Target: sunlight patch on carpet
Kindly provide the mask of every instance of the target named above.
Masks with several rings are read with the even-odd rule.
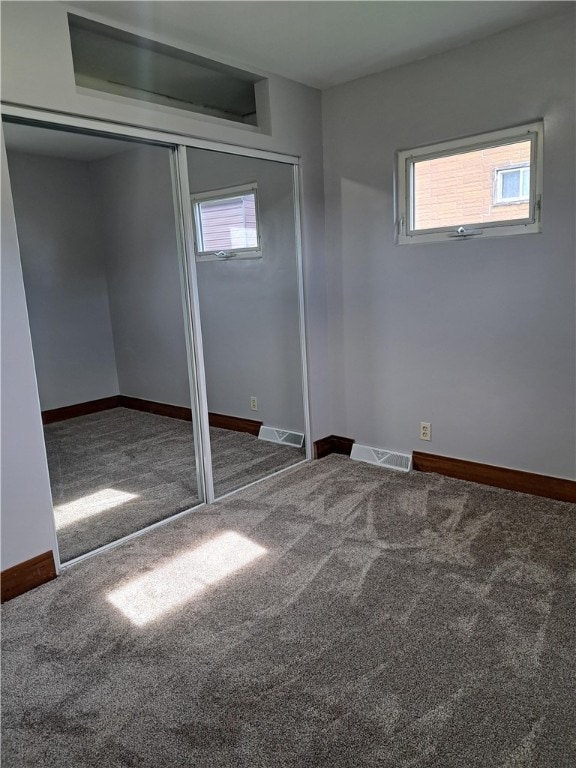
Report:
[[[69,503],[55,506],[54,509],[56,521],[56,529],[59,530],[79,521],[122,505],[134,499],[139,498],[138,494],[130,493],[117,490],[113,488],[107,488],[92,494],[87,495]]]
[[[116,589],[107,596],[107,600],[117,608],[136,625],[142,626],[184,603],[197,594],[266,554],[267,550],[249,539],[233,531],[227,531],[202,545],[173,559],[168,562]]]

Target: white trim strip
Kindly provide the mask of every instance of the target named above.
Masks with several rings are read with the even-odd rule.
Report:
[[[269,160],[292,165],[299,165],[300,157],[229,143],[203,139],[190,134],[169,132],[159,129],[143,128],[130,123],[116,122],[98,118],[89,118],[71,113],[50,111],[2,101],[2,115],[32,123],[40,123],[48,127],[52,125],[78,129],[84,132],[128,138],[152,143],[176,146],[180,145],[213,150],[232,154]]]
[[[221,200],[230,198],[234,198],[253,193],[257,194],[257,181],[244,184],[220,189],[212,189],[205,192],[197,192],[190,195],[191,202],[207,202],[215,200]]]
[[[181,194],[180,169],[177,149],[171,149],[170,153],[175,222],[179,262],[181,293],[186,346],[194,445],[198,495],[202,503],[206,497],[206,489],[204,463],[203,436],[199,428],[202,403],[198,386],[197,375],[198,368],[194,340],[194,329],[192,319],[192,303],[190,285],[183,210],[184,204]]]
[[[515,143],[530,138],[530,134],[539,134],[542,129],[542,121],[534,121],[534,122],[504,129],[496,130],[440,142],[436,142],[405,150],[398,150],[398,154],[407,156],[408,158],[429,159],[447,154],[457,154],[480,149],[486,145],[495,146],[502,144]]]
[[[293,185],[295,228],[295,243],[297,263],[297,270],[299,318],[300,349],[304,419],[306,459],[310,461],[313,457],[313,449],[311,435],[310,402],[309,397],[309,382],[306,325],[306,318],[304,286],[304,275],[302,233],[301,204],[302,197],[301,188],[301,170],[299,166],[293,165]]]
[[[192,217],[192,208],[189,203],[190,195],[188,176],[187,153],[185,146],[180,145],[177,150],[178,175],[180,210],[184,236],[183,243],[186,261],[188,308],[191,325],[191,332],[196,368],[196,386],[198,402],[198,422],[197,427],[202,448],[205,498],[207,503],[211,503],[214,499],[211,450],[207,398],[207,391],[201,326],[200,307],[194,241],[194,231]]]

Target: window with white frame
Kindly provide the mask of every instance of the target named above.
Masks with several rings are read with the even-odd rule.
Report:
[[[543,124],[539,122],[514,128],[397,152],[396,187],[396,243],[403,244],[457,240],[525,233],[541,232]]]
[[[239,258],[257,258],[261,256],[261,244],[257,196],[257,184],[246,185],[191,195],[194,218],[194,225],[196,256],[198,260],[209,260]]]
[[[530,193],[530,168],[528,164],[523,166],[508,168],[496,168],[495,175],[494,203],[499,204],[522,203],[529,201]]]

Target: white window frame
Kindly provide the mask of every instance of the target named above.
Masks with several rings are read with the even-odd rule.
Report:
[[[520,234],[541,233],[542,227],[543,124],[542,120],[520,126],[463,138],[396,152],[395,197],[395,241],[398,245],[437,242],[459,241]],[[413,226],[414,216],[414,165],[419,161],[431,159],[519,142],[527,139],[531,141],[529,216],[525,218],[418,230]]]
[[[520,171],[520,178],[519,189],[522,190],[522,183],[523,171],[530,171],[530,164],[523,163],[509,166],[500,167],[495,169],[495,176],[493,204],[499,206],[529,202],[530,196],[526,197],[519,196],[506,198],[502,196],[503,178],[507,173]]]
[[[190,197],[193,215],[194,244],[197,261],[206,261],[240,259],[253,259],[262,257],[260,218],[259,214],[257,182],[242,185],[192,194]],[[219,201],[227,199],[240,197],[247,194],[253,194],[255,201],[256,235],[258,244],[254,247],[211,250],[201,250],[200,245],[202,241],[202,230],[200,208],[200,203]]]

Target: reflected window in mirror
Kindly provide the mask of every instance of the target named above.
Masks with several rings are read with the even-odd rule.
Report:
[[[246,185],[230,188],[199,193],[191,196],[194,219],[195,247],[196,257],[199,261],[236,258],[260,258],[262,255],[258,208],[257,186],[254,182]]]

